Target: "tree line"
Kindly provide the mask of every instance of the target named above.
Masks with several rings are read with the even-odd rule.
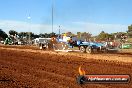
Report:
[[[77,32],[77,34],[76,35],[70,32],[68,32],[69,35],[73,35],[78,37],[80,40],[80,37],[83,37],[87,39],[92,39],[96,38],[96,40],[101,40],[102,41],[110,39],[112,40],[122,38],[122,36],[126,36],[130,38],[132,38],[132,25],[130,25],[129,27],[128,25],[128,30],[126,32],[122,32],[112,33],[110,34],[103,31],[96,36],[93,36],[89,33],[84,32],[84,33],[81,34],[81,32]],[[31,32],[19,32],[18,34],[18,32],[14,30],[10,30],[9,33],[9,34],[14,36],[18,36],[19,39],[28,39],[30,35],[31,40],[32,39],[39,38],[40,37],[45,38],[49,38],[55,36],[53,37],[57,37],[59,35],[55,33],[45,33],[35,34]],[[1,28],[0,31],[0,40],[6,40],[4,39],[8,37],[8,36]]]

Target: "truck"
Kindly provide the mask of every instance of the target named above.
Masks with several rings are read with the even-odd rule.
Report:
[[[102,52],[106,52],[106,48],[104,44],[103,43],[91,42],[83,42],[79,44],[79,48],[80,52],[82,52],[85,53],[83,52],[89,53]]]
[[[117,52],[118,51],[118,47],[110,44],[109,42],[100,43],[98,42],[80,42],[80,44],[78,44],[80,52],[85,53],[83,52],[90,53],[104,53],[113,52]]]

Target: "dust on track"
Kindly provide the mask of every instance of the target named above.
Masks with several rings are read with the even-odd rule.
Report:
[[[112,56],[112,58],[117,58],[118,56],[125,59],[130,58],[130,56],[119,54],[114,54],[116,55],[110,54],[102,55],[98,54],[94,55],[90,55],[74,53],[58,53],[50,51],[42,51],[35,49],[37,48],[29,47],[23,47],[19,48],[18,46],[13,46],[3,47],[4,46],[0,47],[0,88],[10,88],[23,87],[23,88],[27,87],[31,87],[50,88],[99,88],[130,88],[132,87],[132,83],[126,84],[89,84],[83,85],[81,86],[76,83],[76,78],[78,75],[78,68],[81,64],[85,70],[87,74],[130,74],[132,77],[132,64],[129,60],[129,62],[113,60],[110,60]]]

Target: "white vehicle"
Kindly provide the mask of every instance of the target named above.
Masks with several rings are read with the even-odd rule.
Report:
[[[52,39],[50,38],[36,38],[35,40],[34,38],[34,43],[37,47],[38,45],[40,49],[48,49],[48,45],[50,40]]]

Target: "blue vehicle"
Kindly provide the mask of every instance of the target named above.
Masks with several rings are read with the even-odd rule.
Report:
[[[93,42],[80,42],[82,43],[78,44],[80,51],[81,52],[91,53],[100,52],[106,52],[106,49],[105,44],[101,43]]]

